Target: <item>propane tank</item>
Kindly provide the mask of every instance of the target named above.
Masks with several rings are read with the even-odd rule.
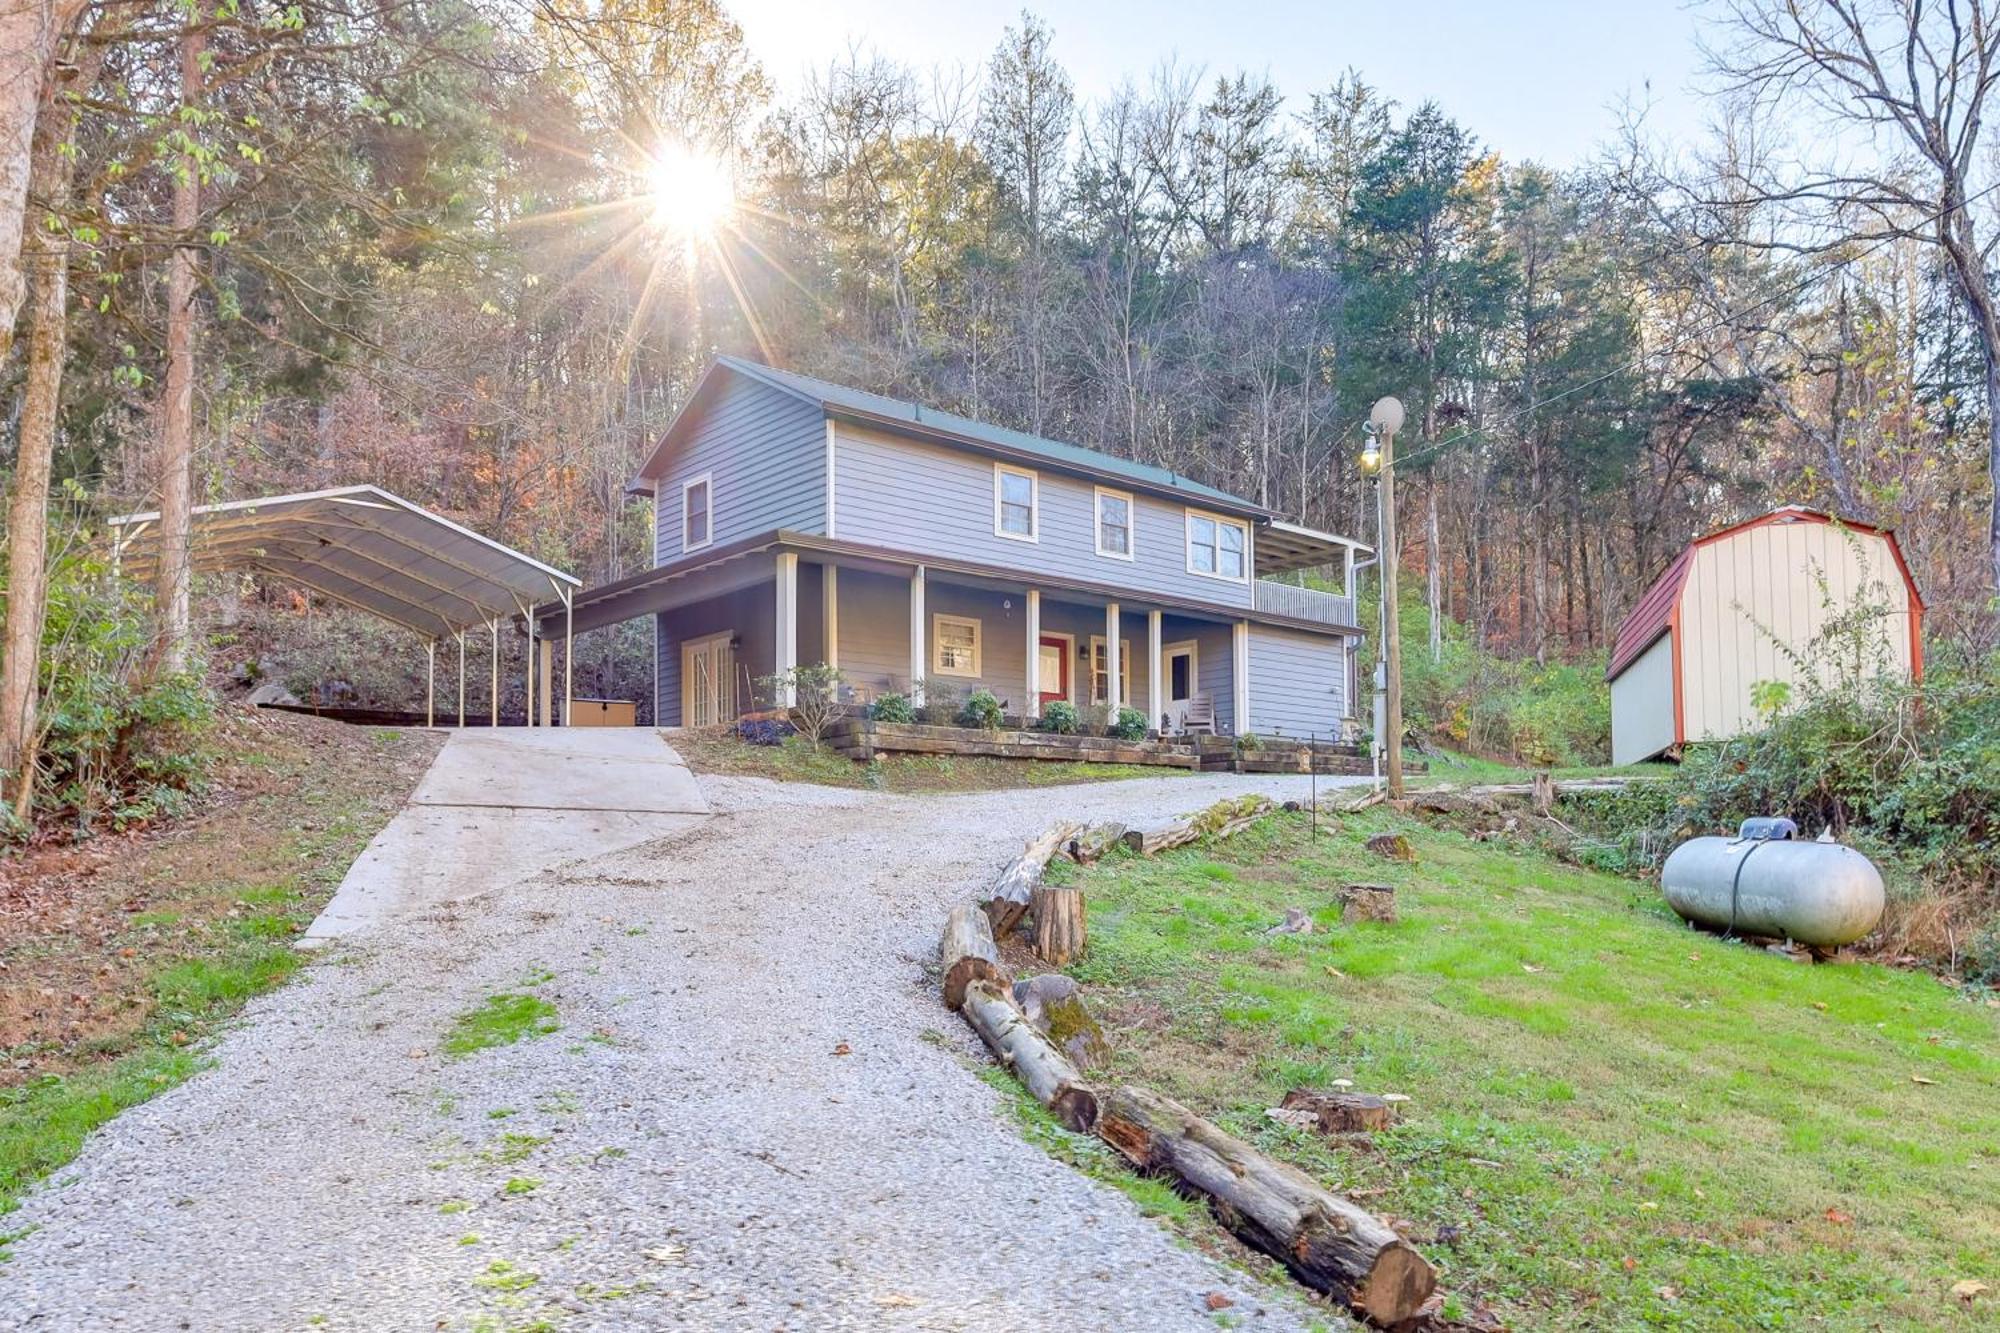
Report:
[[[1878,869],[1860,852],[1839,843],[1791,840],[1786,831],[1766,826],[1754,831],[1765,836],[1696,837],[1675,848],[1662,869],[1662,889],[1669,904],[1683,918],[1721,931],[1786,939],[1829,949],[1853,942],[1872,930],[1882,915],[1887,895]]]

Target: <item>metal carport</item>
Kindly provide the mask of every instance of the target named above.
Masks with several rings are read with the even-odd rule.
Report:
[[[535,603],[552,595],[568,614],[581,580],[374,486],[357,486],[199,506],[192,510],[190,561],[193,571],[250,569],[285,580],[422,636],[427,648],[427,726],[435,723],[435,655],[440,639],[455,639],[459,650],[459,725],[464,723],[466,633],[484,626],[493,641],[491,722],[497,726],[499,710],[499,628],[508,618],[518,618],[533,640]],[[152,579],[159,559],[159,513],[155,511],[111,518],[113,565],[138,579]],[[535,655],[531,648],[527,673],[528,720],[533,726],[535,709]],[[565,623],[564,720],[568,719],[572,672],[568,666],[570,627]],[[547,714],[549,686],[545,680],[543,708]]]

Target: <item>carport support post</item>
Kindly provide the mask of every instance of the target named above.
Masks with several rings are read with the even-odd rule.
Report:
[[[568,726],[572,716],[573,676],[573,590],[562,589],[562,598],[565,609],[564,692],[564,707],[562,715],[562,724]]]
[[[1040,676],[1040,589],[1031,588],[1026,591],[1026,670],[1024,716],[1031,720],[1039,718],[1042,687]]]
[[[925,569],[919,564],[910,577],[909,607],[910,617],[909,637],[910,651],[910,699],[913,705],[921,706],[924,701],[923,683],[926,659],[925,586]]]
[[[524,652],[524,726],[531,728],[535,725],[534,707],[535,703],[534,676],[537,640],[532,619],[527,619],[527,640]]]
[[[497,727],[499,723],[500,701],[500,668],[499,619],[488,622],[491,638],[491,691],[489,721],[489,727]]]
[[[1148,613],[1148,726],[1149,730],[1161,728],[1164,709],[1164,693],[1162,677],[1162,629],[1162,611],[1153,610]]]
[[[796,704],[796,691],[792,673],[797,665],[797,583],[798,557],[795,552],[779,552],[775,558],[775,597],[774,674],[780,679],[774,704],[789,710]]]
[[[465,709],[466,687],[465,664],[465,632],[461,630],[456,633],[458,656],[458,707],[457,726],[462,730],[465,725]]]
[[[435,668],[436,639],[427,640],[427,686],[426,709],[426,729],[434,727]]]
[[[552,726],[553,665],[554,645],[552,639],[541,639],[539,643],[539,694],[540,718],[539,725],[545,728]]]
[[[1108,722],[1115,723],[1120,709],[1125,703],[1121,696],[1120,607],[1117,602],[1107,603],[1105,610],[1106,625],[1105,630],[1106,641],[1105,660],[1106,674],[1105,699]]]

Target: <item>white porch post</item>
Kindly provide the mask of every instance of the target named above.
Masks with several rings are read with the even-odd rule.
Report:
[[[1105,660],[1106,672],[1105,702],[1109,721],[1115,722],[1123,701],[1120,688],[1121,660],[1119,631],[1120,627],[1120,607],[1117,602],[1107,603],[1105,610],[1106,624],[1105,634],[1106,640]]]
[[[542,639],[539,644],[539,684],[538,695],[540,710],[539,725],[545,728],[554,725],[552,715],[554,643],[552,639]]]
[[[830,563],[822,564],[822,613],[825,665],[838,669],[839,664],[838,633],[838,567]]]
[[[910,620],[909,634],[910,648],[910,699],[913,704],[920,704],[924,702],[923,678],[926,673],[927,648],[925,600],[925,570],[920,564],[911,575],[909,600]]]
[[[1151,610],[1148,615],[1148,696],[1149,729],[1162,729],[1165,698],[1162,674],[1163,627],[1161,610]]]
[[[1355,548],[1350,545],[1344,547],[1344,595],[1351,599],[1355,596]]]
[[[1029,719],[1039,718],[1042,687],[1040,676],[1040,591],[1031,587],[1026,593],[1026,656],[1024,716]]]
[[[1234,733],[1240,735],[1250,732],[1250,683],[1249,622],[1239,621],[1233,625],[1233,666],[1232,677],[1234,704]]]
[[[797,665],[797,580],[798,558],[796,552],[780,552],[775,559],[775,593],[776,621],[774,643],[774,673],[788,679],[780,686],[775,704],[790,709],[796,703],[796,692],[787,676]]]

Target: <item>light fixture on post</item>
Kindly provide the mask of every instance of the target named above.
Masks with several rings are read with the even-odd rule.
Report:
[[[1404,406],[1393,396],[1384,396],[1372,406],[1369,421],[1368,442],[1359,460],[1363,474],[1379,480],[1382,635],[1386,670],[1384,736],[1377,738],[1386,755],[1389,798],[1402,799],[1404,792],[1402,761],[1402,693],[1400,636],[1397,596],[1397,552],[1393,439],[1405,422]]]

